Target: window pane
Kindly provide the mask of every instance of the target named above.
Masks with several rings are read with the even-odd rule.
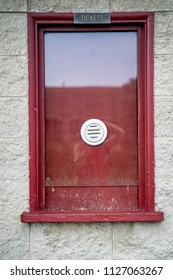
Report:
[[[45,41],[45,110],[46,117],[45,126],[46,147],[45,149],[46,165],[46,186],[110,186],[137,185],[138,181],[137,170],[137,85],[137,32],[46,32],[44,37]],[[100,119],[106,126],[108,131],[108,135],[105,141],[101,144],[97,146],[90,146],[83,141],[80,135],[80,129],[84,122],[90,119]]]

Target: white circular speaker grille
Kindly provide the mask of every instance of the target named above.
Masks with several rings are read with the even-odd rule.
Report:
[[[105,124],[101,121],[97,119],[89,119],[82,125],[80,133],[82,138],[85,143],[89,145],[94,146],[102,144],[105,140],[107,136],[107,128]]]

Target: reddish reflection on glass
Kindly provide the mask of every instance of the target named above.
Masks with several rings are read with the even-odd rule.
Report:
[[[109,32],[59,33],[45,33],[45,113],[46,117],[45,126],[45,152],[46,164],[45,168],[46,182],[46,186],[110,186],[137,185],[138,181],[137,169],[137,96],[136,92],[137,74],[137,36],[136,32]],[[80,130],[83,123],[89,119],[98,119],[104,122],[107,127],[108,133],[107,139],[101,144],[97,146],[90,146],[83,141],[80,135]]]

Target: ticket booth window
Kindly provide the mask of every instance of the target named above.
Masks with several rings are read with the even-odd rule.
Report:
[[[154,211],[154,168],[153,145],[153,13],[134,14],[128,13],[126,14],[111,14],[111,24],[82,25],[82,24],[75,25],[72,14],[32,14],[28,16],[29,52],[30,108],[30,213],[22,213],[22,222],[77,222],[122,221],[158,221],[163,219],[163,213]]]

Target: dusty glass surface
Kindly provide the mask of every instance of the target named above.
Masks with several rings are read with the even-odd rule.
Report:
[[[44,36],[45,46],[45,152],[46,165],[45,168],[46,186],[121,186],[125,185],[134,186],[138,184],[137,139],[137,32],[46,32]],[[83,123],[89,119],[99,119],[106,125],[108,132],[106,140],[101,144],[97,146],[90,146],[83,141],[80,135],[80,130]]]

